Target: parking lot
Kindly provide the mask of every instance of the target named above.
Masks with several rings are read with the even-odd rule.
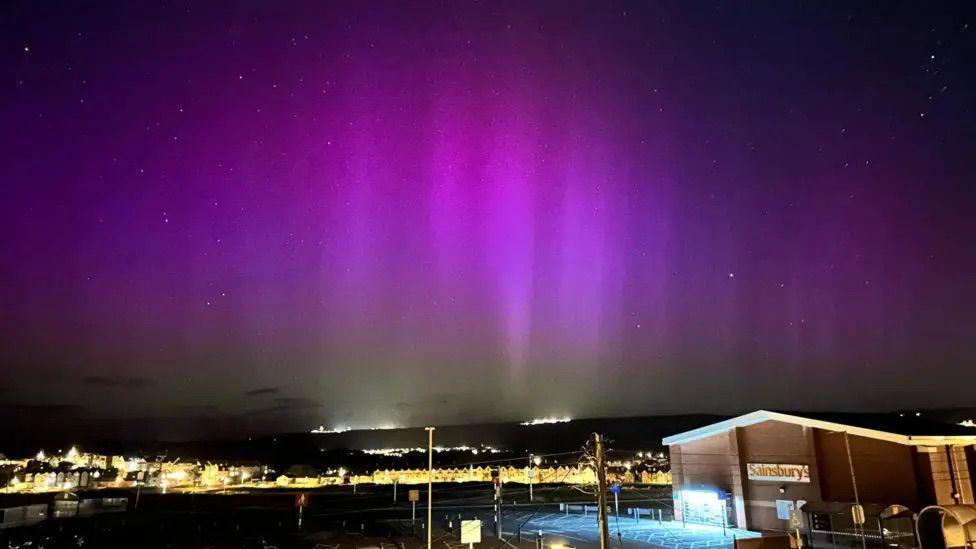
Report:
[[[671,549],[731,548],[735,538],[758,537],[757,533],[741,530],[699,525],[683,525],[679,522],[659,521],[643,518],[639,520],[622,516],[618,519],[611,514],[610,521],[610,536],[612,545],[632,545]],[[569,514],[562,512],[518,512],[505,522],[506,534],[517,534],[517,528],[521,529],[523,539],[532,538],[541,530],[546,545],[566,545],[578,547],[597,547],[599,542],[596,516],[591,515]]]

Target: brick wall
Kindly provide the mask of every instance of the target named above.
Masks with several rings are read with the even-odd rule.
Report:
[[[755,530],[782,530],[786,528],[786,521],[777,517],[775,500],[801,501],[821,501],[816,453],[812,429],[792,424],[774,421],[767,421],[741,428],[739,458],[743,464],[752,463],[804,464],[810,467],[810,483],[750,480],[743,471],[746,513],[748,528]]]
[[[918,510],[918,490],[911,446],[870,438],[848,435],[861,504],[866,503],[887,505],[900,504]],[[816,430],[815,438],[818,450],[822,496],[825,501],[854,502],[854,494],[844,434]]]

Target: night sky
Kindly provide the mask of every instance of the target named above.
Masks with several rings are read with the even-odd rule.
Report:
[[[80,3],[14,2],[0,10],[0,415],[34,429],[131,425],[159,436],[193,436],[347,425],[454,423],[551,415],[591,416],[788,409],[870,410],[976,404],[976,5],[971,2],[318,2],[154,2]]]

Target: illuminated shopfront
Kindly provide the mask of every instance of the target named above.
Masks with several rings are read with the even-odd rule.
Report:
[[[675,507],[681,509],[681,515],[685,522],[721,526],[726,526],[732,523],[733,518],[729,516],[730,509],[727,494],[717,490],[680,490],[674,492]]]

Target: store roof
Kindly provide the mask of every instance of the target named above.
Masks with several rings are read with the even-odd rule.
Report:
[[[669,445],[688,442],[723,432],[736,427],[742,427],[772,420],[831,431],[847,432],[854,435],[911,445],[962,444],[976,444],[976,429],[909,415],[842,413],[776,412],[759,410],[754,412],[664,438],[662,443]]]

